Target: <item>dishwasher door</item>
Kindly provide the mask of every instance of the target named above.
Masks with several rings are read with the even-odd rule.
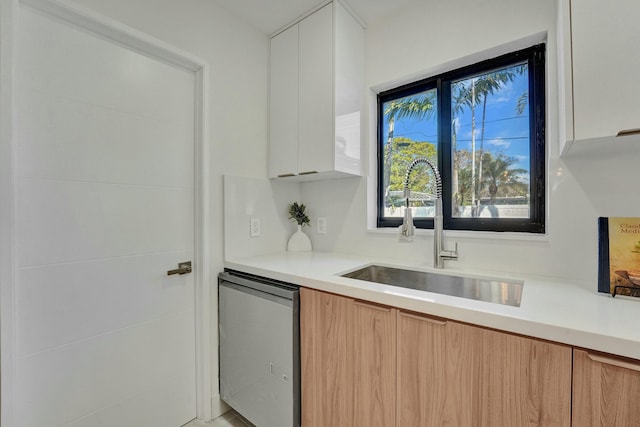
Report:
[[[298,292],[297,286],[289,289],[258,281],[221,273],[219,280],[220,392],[222,400],[258,427],[284,427],[300,425],[299,335]]]

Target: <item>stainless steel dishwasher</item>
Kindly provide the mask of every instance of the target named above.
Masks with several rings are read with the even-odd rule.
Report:
[[[247,419],[258,427],[300,427],[300,386],[299,287],[294,285],[232,270],[226,270],[219,274],[219,340],[220,392],[222,400]]]

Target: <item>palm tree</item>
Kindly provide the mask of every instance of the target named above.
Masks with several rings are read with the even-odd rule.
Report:
[[[452,85],[452,92],[454,99],[452,114],[461,111],[466,106],[470,108],[472,119],[472,162],[471,175],[472,201],[472,216],[476,216],[477,210],[476,204],[483,181],[482,175],[483,171],[483,161],[486,115],[486,106],[488,97],[501,89],[508,83],[513,81],[517,75],[521,75],[525,72],[527,65],[523,64],[485,74],[481,76],[457,82]],[[482,102],[482,120],[479,151],[476,154],[476,104]],[[478,157],[479,164],[476,168],[476,156]],[[518,114],[525,110],[523,108]],[[476,179],[476,169],[478,174]],[[457,172],[458,171],[454,171],[454,176]]]
[[[454,203],[457,210],[460,206],[464,206],[466,201],[471,198],[472,189],[471,184],[471,156],[469,151],[465,150],[459,150],[454,152],[454,163],[458,171],[454,174],[454,178],[457,182],[457,187],[454,196]]]
[[[522,176],[528,172],[526,169],[512,167],[519,161],[515,158],[506,156],[499,152],[495,157],[490,153],[484,153],[483,158],[484,174],[487,187],[487,193],[490,199],[490,204],[494,205],[497,197],[503,197],[524,196],[528,195],[528,183],[523,181]]]
[[[527,64],[519,65],[487,73],[479,76],[453,83],[451,89],[452,103],[451,107],[452,119],[452,150],[454,157],[452,180],[452,189],[455,207],[461,206],[466,196],[460,192],[471,190],[471,205],[475,205],[484,184],[483,173],[485,128],[486,120],[486,106],[488,97],[494,94],[527,70]],[[391,144],[395,120],[402,118],[427,119],[432,117],[436,112],[436,90],[429,90],[416,95],[410,96],[389,102],[385,104],[384,115],[389,124],[389,132],[385,154],[386,170],[390,169],[391,153]],[[457,133],[456,124],[458,116],[463,112],[465,108],[470,108],[472,119],[471,183],[463,189],[460,188],[461,174],[464,169],[460,163],[460,156],[456,156],[457,148]],[[482,117],[480,139],[480,148],[476,154],[476,105],[482,103]],[[522,114],[527,100],[525,92],[519,99],[516,111],[518,115]],[[384,183],[390,183],[386,175]],[[472,209],[473,217],[477,211]]]
[[[390,124],[396,119],[405,118],[417,118],[419,119],[432,117],[436,110],[435,106],[436,102],[436,94],[435,90],[430,90],[411,96],[388,102],[385,105],[384,115]],[[393,125],[389,127],[393,130]]]
[[[483,92],[483,101],[482,124],[481,137],[479,155],[480,160],[479,171],[479,181],[482,182],[483,160],[483,149],[485,132],[486,116],[486,105],[488,95],[492,94],[508,82],[511,82],[515,79],[516,75],[521,75],[525,73],[527,69],[527,64],[520,64],[522,65],[499,71],[486,75],[489,85]],[[519,98],[517,102],[516,111],[517,116],[522,115],[526,107],[528,99],[528,92],[524,92]]]

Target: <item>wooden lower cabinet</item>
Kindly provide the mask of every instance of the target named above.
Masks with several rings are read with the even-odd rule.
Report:
[[[301,287],[300,294],[301,375],[301,402],[302,426],[307,427],[349,426],[353,425],[353,403],[354,367],[353,300]]]
[[[397,395],[398,409],[396,425],[405,427],[440,426],[474,426],[474,411],[474,388],[478,381],[473,372],[478,357],[476,341],[480,338],[472,333],[470,328],[460,324],[407,313],[401,311],[398,315],[398,368]]]
[[[301,311],[302,425],[306,427],[350,426],[371,427],[389,427],[395,425],[396,348],[396,309],[362,302],[305,288],[300,289]]]
[[[569,427],[571,422],[571,377],[572,351],[570,347],[402,311],[389,307],[366,303],[309,289],[301,288],[302,427],[430,427],[453,426],[517,427],[522,426]]]
[[[592,352],[574,349],[573,407],[573,427],[584,427],[599,426],[606,427],[635,427],[640,426],[640,361],[619,358]]]
[[[469,426],[504,427],[533,426],[566,427],[570,425],[571,407],[571,347],[564,346],[441,319],[409,313],[398,312],[398,417],[397,426],[410,427],[439,426]]]
[[[480,373],[479,384],[476,390],[478,399],[477,410],[479,421],[473,425],[490,426],[571,426],[571,401],[572,351],[571,347],[520,336],[468,326],[481,334],[480,363],[478,369]]]
[[[354,364],[355,383],[354,392],[354,420],[353,425],[357,427],[387,427],[395,425],[396,405],[396,309],[355,301],[354,306],[354,322],[353,326],[355,343]]]

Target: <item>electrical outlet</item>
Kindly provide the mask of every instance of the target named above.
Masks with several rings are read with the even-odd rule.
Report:
[[[254,238],[255,237],[259,237],[261,233],[261,228],[260,219],[258,218],[251,218],[250,223],[250,237]]]
[[[326,218],[324,217],[318,217],[317,220],[317,233],[320,234],[326,234]]]

